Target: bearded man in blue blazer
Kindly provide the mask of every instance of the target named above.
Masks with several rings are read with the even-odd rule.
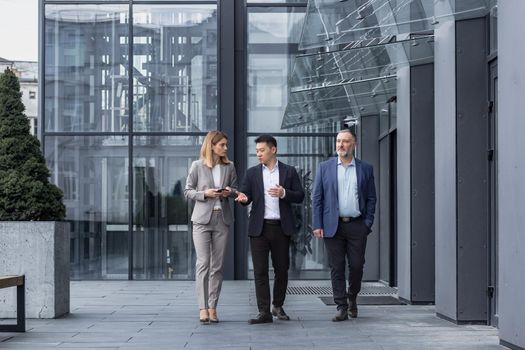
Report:
[[[367,238],[373,224],[376,202],[376,194],[374,180],[373,169],[371,165],[354,157],[354,152],[356,145],[356,135],[349,129],[344,129],[338,133],[336,141],[336,150],[338,156],[320,163],[316,174],[312,196],[313,232],[317,238],[323,238],[327,252],[331,273],[331,280],[334,300],[337,306],[337,312],[333,319],[334,322],[347,320],[349,316],[356,319],[358,312],[356,299],[361,287]],[[349,272],[348,281],[348,291],[346,287],[345,268],[346,259],[348,259]]]

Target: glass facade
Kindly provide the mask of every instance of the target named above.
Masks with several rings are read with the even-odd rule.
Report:
[[[44,60],[45,64],[44,110],[45,132],[127,132],[129,128],[129,113],[127,99],[129,88],[127,76],[128,68],[129,7],[125,5],[106,5],[46,5],[45,10]]]
[[[190,206],[183,194],[189,165],[197,158],[203,137],[207,131],[218,127],[217,4],[183,3],[144,5],[85,3],[44,4],[43,68],[43,141],[46,158],[52,173],[52,180],[62,188],[71,230],[71,249],[72,279],[193,279],[195,258],[191,237]]]
[[[71,238],[70,242],[72,270],[72,278],[91,279],[109,278],[114,279],[127,279],[129,260],[129,190],[128,181],[129,157],[128,152],[129,140],[127,136],[78,136],[46,136],[45,154],[51,173],[51,179],[64,191],[64,202],[67,210],[66,219],[70,222]]]
[[[248,96],[247,103],[248,132],[281,132],[281,121],[287,104],[288,90],[287,79],[291,71],[297,51],[297,46],[304,16],[304,8],[292,7],[248,7],[248,14],[247,81]]]
[[[134,131],[145,131],[184,132],[217,129],[217,18],[215,5],[134,5],[133,10],[133,63],[132,67],[133,81]]]
[[[195,256],[192,245],[191,224],[189,218],[191,214],[191,209],[183,194],[187,174],[192,162],[198,158],[202,136],[189,136],[137,136],[133,138],[133,189],[134,193],[133,208],[133,279],[193,279],[195,271]]]
[[[329,278],[323,240],[313,240],[311,233],[311,191],[318,163],[334,154],[335,133],[344,125],[355,125],[353,117],[383,108],[378,114],[384,133],[395,127],[395,103],[386,104],[385,100],[395,93],[395,81],[387,74],[377,81],[372,81],[377,73],[388,71],[391,63],[405,63],[416,57],[426,57],[427,37],[390,44],[400,49],[364,49],[370,59],[363,63],[357,52],[338,52],[331,64],[332,53],[314,53],[300,49],[307,12],[307,1],[247,1],[243,29],[246,38],[242,60],[235,60],[233,71],[224,71],[219,60],[231,39],[221,33],[221,28],[228,28],[216,3],[184,1],[102,2],[44,3],[43,70],[43,144],[54,181],[64,190],[71,235],[72,278],[80,279],[193,279],[195,258],[191,233],[191,203],[184,198],[185,179],[191,162],[197,158],[206,131],[222,128],[231,123],[231,114],[221,116],[220,86],[236,86],[224,82],[243,75],[244,94],[241,101],[234,95],[235,104],[240,104],[244,112],[228,130],[237,158],[235,164],[255,165],[254,138],[261,133],[271,133],[277,136],[279,160],[296,167],[306,194],[305,202],[295,206],[297,226],[292,238],[290,278]],[[246,269],[235,276],[251,277],[251,253],[237,249],[232,261]],[[247,247],[246,218],[238,218],[234,245]],[[366,73],[354,82],[362,63]],[[313,90],[310,81],[323,85]],[[339,83],[333,87],[325,86],[326,81]],[[237,166],[239,177],[245,172]],[[422,42],[416,50],[415,41]]]

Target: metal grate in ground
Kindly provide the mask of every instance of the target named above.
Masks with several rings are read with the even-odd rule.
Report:
[[[331,286],[327,286],[323,281],[317,285],[312,283],[290,283],[287,289],[287,295],[332,295],[332,290]],[[360,294],[360,295],[364,296],[368,295],[373,296],[397,296],[397,291],[396,289],[382,284],[377,282],[364,282]]]
[[[287,288],[287,294],[290,295],[331,295],[332,293],[332,288],[330,287],[316,286],[291,286]]]

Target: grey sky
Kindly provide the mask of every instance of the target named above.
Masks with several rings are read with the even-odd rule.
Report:
[[[0,57],[11,60],[37,61],[38,57],[38,0],[0,0]]]

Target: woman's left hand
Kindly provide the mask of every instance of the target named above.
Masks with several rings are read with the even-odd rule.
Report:
[[[232,189],[228,186],[221,192],[221,196],[224,198],[226,198],[230,196],[232,192]]]

